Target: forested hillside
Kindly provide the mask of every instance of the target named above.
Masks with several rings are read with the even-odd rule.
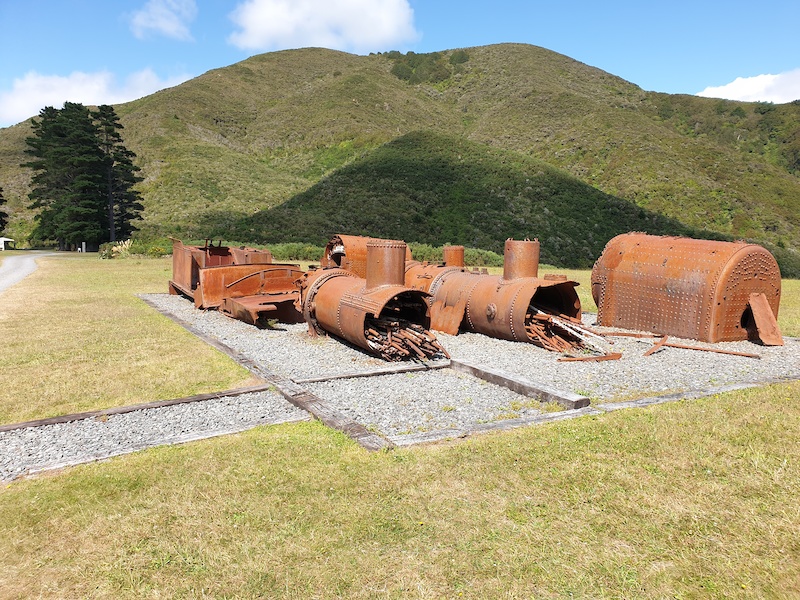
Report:
[[[318,242],[337,231],[383,235],[430,243],[458,243],[496,249],[508,235],[540,237],[547,259],[563,264],[583,264],[594,259],[610,236],[627,229],[694,234],[707,230],[719,236],[747,238],[766,243],[778,256],[785,274],[800,275],[800,103],[773,105],[651,93],[617,77],[540,47],[506,44],[422,55],[393,53],[357,56],[318,48],[263,54],[117,108],[126,146],[138,155],[145,208],[141,235],[195,238],[212,236],[247,242],[305,239]],[[0,185],[8,202],[11,237],[23,237],[32,230],[31,211],[26,210],[29,176],[20,166],[30,126],[25,123],[0,130]]]

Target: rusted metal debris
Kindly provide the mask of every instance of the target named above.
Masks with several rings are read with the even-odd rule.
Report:
[[[763,247],[742,242],[724,242],[630,233],[617,236],[609,242],[592,270],[592,293],[598,308],[598,323],[603,326],[650,331],[659,334],[710,342],[760,339],[764,344],[775,343],[780,333],[760,337],[762,329],[775,329],[781,293],[780,271],[774,257]],[[770,311],[753,298],[752,294],[763,294]]]
[[[193,299],[196,307],[203,309],[218,309],[225,314],[252,324],[256,324],[267,318],[275,318],[287,323],[302,322],[302,316],[293,306],[300,293],[294,282],[304,274],[296,264],[274,264],[270,251],[243,247],[237,248],[207,243],[203,246],[184,245],[180,240],[173,239],[173,277],[169,284],[170,294],[183,294]]]
[[[321,268],[341,268],[351,272],[362,278],[367,278],[367,245],[371,242],[375,241],[379,242],[386,241],[379,238],[338,234],[331,238],[326,247],[320,262]],[[404,261],[412,260],[411,250],[406,246],[404,257]]]
[[[701,351],[759,359],[762,357],[758,354],[735,351],[718,348],[711,348],[698,346],[694,346],[676,342],[668,342],[668,336],[664,336],[647,351],[642,356],[649,356],[664,347]]]
[[[430,321],[426,293],[408,288],[404,285],[403,276],[407,248],[405,242],[373,239],[366,244],[365,278],[339,267],[330,267],[307,272],[300,281],[300,298],[297,302],[312,334],[330,333],[387,360],[428,359],[447,354],[428,328]]]
[[[406,264],[406,284],[415,289],[430,292],[432,329],[456,335],[459,330],[473,331],[495,338],[529,342],[551,351],[562,352],[584,348],[587,337],[580,322],[580,302],[574,288],[579,284],[564,277],[538,278],[539,240],[508,240],[505,244],[503,276],[476,272],[464,268],[464,248],[460,246],[447,247],[444,265],[432,265],[411,261]]]
[[[622,357],[622,353],[615,353],[611,353],[596,355],[574,356],[568,356],[560,357],[556,362],[598,362],[614,360],[620,360]]]

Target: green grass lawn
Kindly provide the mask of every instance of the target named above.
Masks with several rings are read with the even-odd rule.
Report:
[[[173,447],[161,447],[0,487],[0,598],[724,598],[800,598],[800,384],[792,383],[521,429],[427,446],[369,454],[342,434],[314,422],[258,428],[245,433]],[[246,375],[241,369],[144,305],[133,293],[165,291],[170,268],[169,260],[100,261],[91,256],[43,259],[39,271],[4,295],[0,310],[2,405],[7,423],[18,415],[75,410],[87,389],[95,406],[175,396],[236,385]],[[781,311],[783,333],[798,335],[798,282],[786,281]],[[588,272],[567,275],[588,283]]]
[[[787,598],[800,596],[800,513],[796,503],[800,488],[800,386],[792,384],[603,415],[436,445],[369,454],[346,437],[317,423],[262,427],[243,434],[174,447],[159,448],[6,486],[0,499],[0,597],[219,598]]]
[[[249,373],[225,356],[155,311],[136,297],[137,293],[166,292],[172,268],[170,257],[159,259],[99,260],[96,254],[66,254],[38,259],[39,267],[32,275],[3,293],[0,305],[0,338],[3,344],[0,363],[0,424],[96,409],[177,397],[238,387],[250,379]]]

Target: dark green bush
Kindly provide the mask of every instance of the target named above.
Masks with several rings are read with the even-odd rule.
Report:
[[[469,57],[468,53],[464,50],[455,50],[451,55],[449,60],[450,64],[455,65],[461,64],[465,63],[469,61]]]

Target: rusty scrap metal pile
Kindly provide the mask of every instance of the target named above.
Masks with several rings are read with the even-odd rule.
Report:
[[[767,345],[783,345],[777,319],[781,289],[780,272],[773,256],[760,246],[738,242],[721,242],[630,233],[611,239],[591,272],[592,295],[598,308],[597,326],[650,333],[612,332],[601,333],[583,325],[575,282],[562,275],[539,276],[539,240],[506,240],[502,276],[465,267],[463,246],[445,246],[442,263],[415,262],[405,242],[336,234],[326,247],[319,265],[304,272],[297,264],[275,264],[269,251],[209,244],[192,247],[174,239],[171,293],[191,297],[198,309],[215,309],[256,326],[274,320],[290,323],[306,321],[311,336],[330,334],[388,361],[450,358],[433,331],[454,335],[464,330],[502,339],[529,343],[561,355],[560,360],[616,360],[622,356],[610,350],[615,335],[653,336],[659,338],[649,353],[668,347],[701,348],[667,341],[670,336],[709,342],[749,340]]]

